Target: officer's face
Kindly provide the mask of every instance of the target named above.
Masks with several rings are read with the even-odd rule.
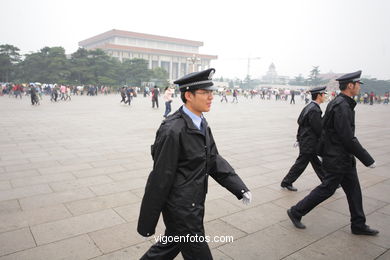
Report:
[[[194,94],[190,92],[186,92],[186,97],[187,101],[186,105],[190,110],[192,107],[192,112],[193,112],[199,116],[202,112],[206,112],[210,111],[213,98],[213,92],[209,90],[196,90]]]
[[[353,95],[358,95],[360,92],[360,82],[356,82],[353,84],[352,93],[353,91]]]
[[[320,96],[320,101],[319,99],[320,103],[324,103],[325,102],[327,98],[326,93],[321,93]]]

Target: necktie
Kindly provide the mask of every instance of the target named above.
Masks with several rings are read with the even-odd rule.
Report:
[[[203,135],[206,135],[207,123],[205,119],[206,118],[202,118],[201,123],[200,127],[201,126],[200,132],[201,131]]]

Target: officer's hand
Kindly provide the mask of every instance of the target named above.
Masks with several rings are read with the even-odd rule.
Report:
[[[376,167],[376,163],[375,162],[367,167],[371,168],[375,168]]]
[[[251,203],[252,197],[251,193],[249,190],[247,193],[246,191],[243,195],[243,199],[242,200],[243,204],[247,205]]]
[[[295,148],[299,146],[299,142],[297,141],[293,144],[293,148]]]

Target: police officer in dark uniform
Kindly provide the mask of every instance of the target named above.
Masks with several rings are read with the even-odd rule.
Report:
[[[302,111],[297,121],[299,126],[297,134],[297,142],[299,145],[299,155],[294,164],[281,182],[281,187],[286,188],[291,191],[297,191],[297,189],[292,185],[305,170],[309,162],[310,162],[314,170],[321,181],[323,180],[323,174],[321,166],[321,162],[317,156],[316,149],[321,134],[322,126],[321,120],[322,112],[319,105],[325,101],[325,92],[326,86],[322,87],[315,87],[310,90],[312,97],[312,102],[307,105]]]
[[[216,70],[208,69],[204,71],[191,73],[173,82],[179,85],[184,105],[162,122],[157,132],[155,141],[151,148],[151,152],[154,162],[153,169],[148,178],[141,206],[137,230],[140,235],[147,237],[153,235],[161,212],[166,227],[165,236],[168,240],[157,242],[147,251],[141,259],[159,259],[166,260],[173,259],[181,252],[185,260],[192,259],[207,260],[212,258],[210,250],[206,241],[203,223],[204,213],[204,207],[208,185],[208,179],[209,175],[238,198],[243,200],[244,204],[248,204],[251,199],[251,194],[246,186],[230,165],[218,152],[211,130],[202,114],[209,111],[213,98],[213,89],[212,76]]]
[[[352,97],[356,95],[360,92],[360,79],[361,71],[347,74],[337,79],[341,93],[333,100],[328,104],[323,121],[323,129],[321,137],[322,148],[320,153],[323,157],[323,162],[324,178],[323,182],[301,201],[287,211],[288,216],[296,227],[302,229],[306,227],[301,222],[301,218],[326,199],[333,195],[340,183],[344,191],[348,201],[351,218],[351,230],[353,234],[360,235],[377,235],[379,231],[372,229],[366,225],[366,220],[362,204],[362,195],[357,173],[355,156],[366,166],[371,168],[375,168],[375,162],[368,152],[364,149],[355,136],[355,110],[356,103]]]

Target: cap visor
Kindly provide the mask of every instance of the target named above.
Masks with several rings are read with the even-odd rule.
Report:
[[[210,87],[203,88],[201,89],[214,91],[218,90],[218,88],[214,86],[208,86]]]

